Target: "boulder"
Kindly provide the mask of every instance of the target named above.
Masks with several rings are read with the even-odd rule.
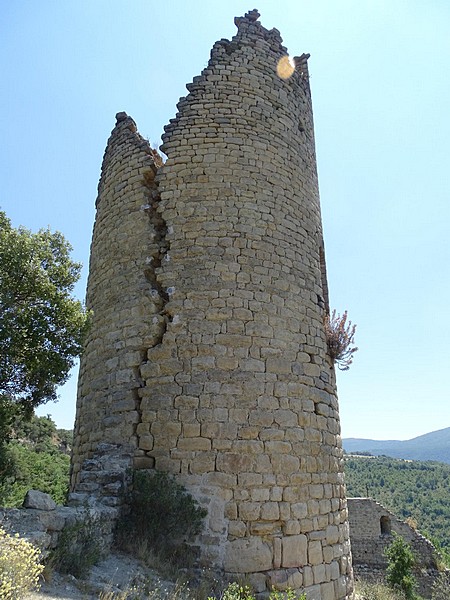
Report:
[[[23,507],[28,508],[40,510],[44,510],[51,511],[56,509],[56,504],[50,495],[37,490],[29,490],[26,495],[23,503]]]

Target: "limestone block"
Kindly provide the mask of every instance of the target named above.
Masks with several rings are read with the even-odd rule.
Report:
[[[220,472],[213,472],[205,474],[202,478],[202,481],[206,484],[219,487],[219,488],[232,489],[236,488],[237,482],[237,477],[236,475]]]
[[[163,471],[171,473],[180,473],[181,469],[181,460],[173,460],[169,458],[162,456],[156,456],[155,459],[154,468],[159,471]]]
[[[200,424],[198,423],[194,423],[184,422],[183,427],[183,436],[187,438],[188,437],[199,437],[200,435]]]
[[[239,430],[239,437],[243,439],[257,439],[259,436],[260,432],[260,428],[255,426],[253,427],[241,427]]]
[[[226,356],[224,357],[218,357],[216,360],[217,367],[220,369],[233,371],[238,368],[239,364],[239,359],[236,357],[232,357]]]
[[[337,526],[331,525],[327,527],[326,534],[326,541],[328,545],[333,545],[338,543],[340,535],[339,534],[339,529]]]
[[[304,519],[308,514],[308,507],[306,503],[302,502],[296,502],[291,505],[291,511],[294,518],[299,519]]]
[[[283,358],[271,357],[266,360],[266,371],[270,373],[270,372],[278,374],[291,374],[291,364]]]
[[[236,440],[232,446],[234,451],[244,454],[249,455],[253,454],[260,455],[264,450],[264,445],[261,441],[253,440]]]
[[[347,594],[351,595],[350,594],[352,588],[349,584],[349,579],[345,576],[341,576],[337,581],[335,585],[336,585],[336,597],[341,598],[345,598]]]
[[[274,418],[273,414],[266,410],[251,410],[249,416],[248,421],[250,425],[255,425],[265,427],[269,427],[273,424]]]
[[[297,472],[300,468],[300,459],[295,456],[285,454],[281,455],[276,455],[272,456],[271,460],[274,474],[275,473],[291,474]]]
[[[146,434],[148,435],[141,435],[139,438],[139,448],[143,450],[152,450],[154,445],[154,439],[152,435],[150,434]]]
[[[320,591],[322,600],[335,600],[336,596],[335,595],[334,586],[333,582],[330,582],[326,583],[322,583],[320,586]]]
[[[176,396],[174,402],[175,408],[189,408],[193,409],[198,408],[199,404],[199,398],[196,396],[181,395],[183,396]]]
[[[241,502],[238,506],[238,510],[240,519],[247,521],[256,521],[259,519],[260,515],[261,504],[257,502]]]
[[[327,515],[331,513],[331,504],[330,500],[326,499],[324,499],[319,501],[319,510],[320,514]],[[324,488],[325,490],[325,485]]]
[[[203,452],[198,454],[190,461],[189,466],[189,471],[194,474],[207,473],[215,470],[215,463],[216,457],[214,452]]]
[[[261,510],[260,519],[268,521],[277,521],[279,518],[279,506],[277,502],[266,502],[261,506]],[[257,500],[257,496],[255,497],[252,492],[252,500]]]
[[[269,570],[272,566],[272,550],[269,545],[259,538],[247,538],[239,539],[228,543],[225,550],[224,567],[225,571],[237,573],[254,573]]]
[[[244,537],[246,534],[247,529],[246,525],[243,521],[239,521],[235,520],[234,521],[230,521],[228,527],[228,531],[229,535],[233,537],[240,538]]]
[[[297,427],[298,423],[298,414],[290,410],[280,410],[282,409],[274,411],[274,419],[276,423],[282,427]]]
[[[272,441],[264,443],[264,447],[265,451],[269,454],[275,454],[277,453],[282,454],[287,454],[292,452],[292,446],[289,442],[281,441]]]
[[[301,526],[299,521],[295,519],[286,520],[283,529],[283,531],[285,535],[297,535],[301,533]]]
[[[177,447],[181,450],[198,451],[202,450],[207,451],[211,450],[211,440],[206,438],[196,437],[191,437],[187,438],[182,438],[178,440]]]
[[[61,511],[61,507],[56,507],[56,509],[47,511],[41,510],[37,514],[39,520],[48,532],[57,532],[62,530],[65,524],[66,520],[65,516],[63,511]]]
[[[313,566],[321,564],[323,562],[322,545],[320,541],[310,541],[308,545],[308,563]]]
[[[308,544],[306,535],[300,534],[302,535],[295,535],[284,537],[282,540],[282,567],[301,567],[307,563],[307,550]]]
[[[275,486],[271,488],[270,499],[272,501],[278,502],[282,501],[283,493],[283,488],[278,486]]]
[[[255,472],[266,474],[264,473],[270,474],[272,473],[271,462],[270,457],[267,454],[256,456],[255,460],[255,464],[254,468]]]
[[[251,522],[249,526],[249,531],[251,535],[258,536],[265,539],[272,537],[281,533],[281,528],[279,522],[269,521],[259,521],[255,522]]]
[[[286,521],[290,519],[291,515],[290,504],[286,502],[281,502],[279,503],[280,515],[280,519]]]
[[[340,569],[339,564],[337,561],[333,561],[328,565],[330,569],[330,579],[334,581],[334,580],[338,580],[340,576]]]
[[[312,498],[320,499],[323,498],[324,493],[324,489],[323,485],[317,484],[315,485],[311,485],[310,488],[310,494]]]
[[[334,557],[334,552],[333,547],[329,546],[324,546],[322,549],[324,562],[328,565],[333,561]]]
[[[266,578],[265,574],[261,573],[257,573],[253,574],[246,575],[246,580],[248,580],[250,586],[256,593],[260,593],[266,591]]]
[[[136,428],[136,433],[138,436],[143,435],[145,435],[149,433],[149,423],[147,422],[141,422],[140,424],[139,422]]]
[[[247,471],[251,470],[254,463],[252,456],[244,455],[232,452],[226,452],[221,454],[217,456],[216,467],[217,471],[221,471],[226,473],[230,473],[237,474],[243,471]]]
[[[326,571],[325,566],[322,562],[321,564],[315,565],[312,567],[313,571],[313,575],[314,583],[316,584],[324,582],[326,577]]]

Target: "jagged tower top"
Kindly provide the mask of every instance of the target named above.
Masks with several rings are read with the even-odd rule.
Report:
[[[260,14],[257,9],[253,9],[245,14],[244,17],[235,17],[234,22],[237,27],[239,27],[242,22],[246,21],[251,22],[255,22],[259,19],[260,15]]]
[[[85,352],[82,356],[72,468],[72,490],[81,504],[83,494],[94,492],[103,502],[116,507],[123,497],[116,466],[116,453],[121,454],[122,481],[127,482],[129,467],[172,472],[207,511],[203,529],[192,547],[200,565],[219,570],[234,580],[244,578],[261,594],[275,587],[303,592],[317,600],[350,600],[352,591],[350,550],[334,367],[328,354],[324,328],[325,264],[315,154],[312,107],[305,55],[291,60],[278,31],[263,28],[256,8],[235,20],[238,30],[231,40],[223,39],[214,44],[207,67],[187,85],[188,94],[182,99],[162,138],[166,161],[160,166],[148,143],[135,130],[135,122],[123,112],[119,113],[104,158],[91,254],[87,305],[94,313]],[[98,473],[92,467],[105,464],[105,443],[111,468]]]

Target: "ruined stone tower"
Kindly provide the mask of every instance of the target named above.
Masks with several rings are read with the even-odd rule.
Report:
[[[207,68],[187,86],[190,93],[178,103],[178,113],[165,129],[162,148],[167,157],[165,165],[137,132],[133,119],[120,112],[104,156],[98,196],[86,303],[93,312],[91,332],[81,363],[72,470],[72,498],[90,493],[113,505],[120,486],[120,471],[129,466],[173,472],[208,511],[204,532],[198,538],[202,563],[240,577],[246,574],[258,592],[274,586],[306,591],[313,600],[343,600],[351,596],[352,580],[338,408],[333,365],[328,356],[322,318],[328,304],[307,61],[305,54],[289,63],[278,31],[262,28],[255,10],[236,20],[237,36],[215,43]]]

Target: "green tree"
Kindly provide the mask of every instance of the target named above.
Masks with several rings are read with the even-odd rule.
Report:
[[[386,580],[389,586],[393,589],[402,592],[407,600],[412,600],[416,597],[414,590],[416,586],[416,582],[412,572],[415,562],[414,556],[410,547],[401,536],[394,534],[394,538],[392,542],[384,552],[388,560],[388,566],[386,570]]]
[[[71,247],[59,232],[53,233],[48,229],[33,233],[23,227],[13,228],[5,213],[0,211],[0,395],[12,402],[20,404],[30,413],[37,406],[57,397],[56,388],[67,380],[75,358],[80,354],[87,325],[87,314],[81,303],[72,297],[73,288],[80,275],[80,264],[72,261],[70,257]]]
[[[31,418],[35,407],[57,398],[56,388],[66,382],[76,357],[81,353],[83,340],[88,326],[88,315],[82,304],[72,297],[73,288],[79,278],[81,265],[70,259],[71,246],[60,233],[44,229],[34,233],[22,227],[13,228],[5,213],[0,210],[0,481],[5,481],[14,471],[14,452],[7,446],[17,414]]]

